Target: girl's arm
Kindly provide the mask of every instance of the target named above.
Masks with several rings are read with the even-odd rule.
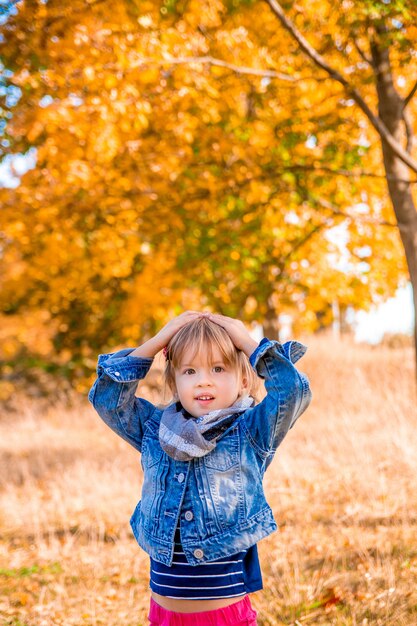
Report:
[[[250,363],[260,377],[264,379],[267,395],[260,404],[246,412],[244,426],[247,436],[259,454],[267,460],[266,465],[270,463],[275,452],[289,430],[300,416],[308,407],[312,398],[308,377],[296,369],[294,363],[300,359],[308,348],[298,341],[289,341],[283,344],[264,338],[250,357]]]
[[[135,348],[130,348],[111,353],[98,355],[97,377],[87,397],[99,415],[108,426],[135,448],[141,452],[141,447],[145,424],[152,415],[156,408],[153,404],[142,398],[137,398],[135,394],[139,381],[145,377],[153,362],[153,357],[132,357]]]
[[[264,379],[267,395],[260,404],[246,412],[244,424],[248,438],[259,454],[264,458],[271,460],[278,446],[298,418],[306,409],[311,401],[312,396],[308,379],[306,375],[298,371],[294,365],[306,352],[307,347],[296,341],[290,341],[283,344],[277,341],[271,341],[265,338],[259,344],[251,338],[243,323],[238,320],[217,314],[210,314],[211,319],[225,328],[237,348],[244,351],[249,358],[252,366],[260,377]]]
[[[154,356],[165,346],[173,335],[184,325],[200,314],[192,311],[188,311],[168,322],[158,334],[137,348],[129,348],[120,350],[114,353],[100,354],[98,358],[97,377],[88,395],[89,400],[105,423],[120,436],[141,452],[142,439],[146,422],[157,408],[147,400],[135,396],[138,382],[146,376],[152,364]]]

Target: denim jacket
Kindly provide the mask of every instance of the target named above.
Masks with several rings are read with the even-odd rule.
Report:
[[[175,461],[163,451],[159,443],[158,434],[162,410],[146,400],[135,396],[139,380],[144,379],[154,359],[128,356],[135,348],[122,349],[114,353],[99,354],[96,379],[87,397],[106,424],[141,453],[143,480],[141,497],[129,521],[136,541],[154,559],[168,566],[172,564],[175,529],[179,523],[183,549],[188,563],[194,565],[224,557],[246,549],[277,529],[272,511],[266,500],[262,483],[263,475],[285,435],[308,406],[312,398],[308,378],[292,365],[305,353],[307,347],[296,341],[282,343],[264,338],[250,357],[250,363],[260,377],[264,379],[267,395],[260,403],[240,414],[232,424],[220,437],[214,450],[202,457],[187,461]]]

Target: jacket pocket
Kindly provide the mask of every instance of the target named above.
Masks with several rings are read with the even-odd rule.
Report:
[[[204,463],[207,469],[223,472],[227,471],[234,467],[239,465],[239,440],[237,431],[232,431],[230,434],[219,440],[213,451],[204,456]]]
[[[220,530],[225,530],[240,523],[244,518],[245,514],[244,505],[244,499],[241,480],[239,433],[236,429],[219,440],[215,449],[203,458],[210,492],[210,496],[216,515]]]
[[[142,444],[142,455],[141,459],[142,465],[144,471],[151,468],[155,465],[160,462],[163,451],[159,443],[159,440],[151,436],[144,436]]]

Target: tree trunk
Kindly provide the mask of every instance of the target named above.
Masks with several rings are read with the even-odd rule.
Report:
[[[262,325],[264,336],[271,340],[279,340],[279,325],[278,316],[274,306],[269,297],[268,302],[268,307],[266,313],[265,318]]]
[[[414,311],[417,312],[417,211],[412,197],[409,170],[408,166],[403,163],[386,142],[382,138],[382,148],[384,165],[387,176],[388,189],[396,217],[401,239],[403,244],[413,292]],[[372,61],[376,77],[379,115],[395,139],[404,144],[407,136],[408,149],[412,145],[411,128],[406,134],[405,127],[404,101],[396,90],[394,85],[388,47],[378,42],[378,33],[371,42]],[[415,315],[414,334],[414,340],[416,360],[416,367],[415,374],[417,378],[417,315]]]

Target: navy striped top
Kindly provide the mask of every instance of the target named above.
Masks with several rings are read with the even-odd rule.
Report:
[[[179,527],[177,527],[174,539],[174,556],[171,568],[151,558],[150,563],[150,587],[154,592],[166,597],[197,600],[235,597],[262,589],[262,579],[256,544],[248,549],[231,556],[198,565],[192,565],[188,563],[182,550]]]

